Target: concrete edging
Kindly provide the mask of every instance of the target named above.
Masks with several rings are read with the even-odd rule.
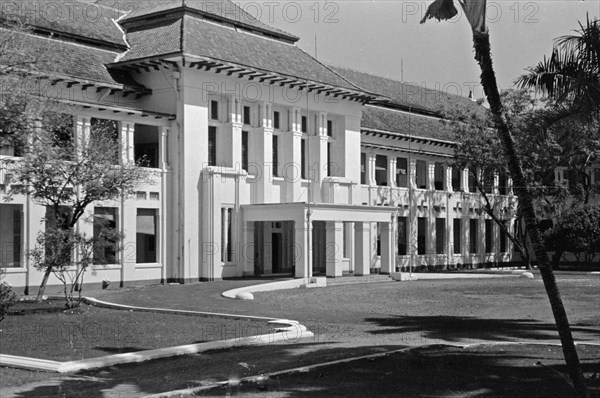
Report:
[[[258,292],[264,292],[280,290],[289,290],[299,288],[309,288],[326,287],[327,282],[325,277],[315,277],[311,278],[304,278],[273,282],[233,289],[222,293],[223,298],[236,299],[237,296],[242,293],[248,293],[252,294]]]
[[[258,320],[266,321],[273,329],[271,333],[253,336],[243,336],[232,339],[171,347],[127,353],[117,354],[107,356],[74,361],[63,362],[41,359],[0,354],[0,366],[5,366],[33,370],[61,373],[69,373],[130,363],[137,363],[157,359],[198,353],[211,350],[243,346],[268,344],[286,341],[296,341],[314,337],[313,333],[297,321],[284,319],[191,311],[130,306],[105,302],[93,298],[85,297],[83,301],[87,304],[109,309],[186,315],[208,317],[220,317],[237,319]]]

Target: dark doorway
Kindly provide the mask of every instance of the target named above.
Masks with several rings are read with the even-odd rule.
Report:
[[[326,249],[327,245],[326,238],[326,222],[322,221],[314,221],[313,224],[312,245],[313,247],[313,256],[312,261],[313,275],[324,274],[326,273]]]

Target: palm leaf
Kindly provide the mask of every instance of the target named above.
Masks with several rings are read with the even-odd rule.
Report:
[[[438,21],[443,20],[448,20],[452,18],[457,15],[458,11],[454,5],[454,0],[435,0],[428,8],[425,14],[420,23],[423,24],[429,19],[436,18]]]

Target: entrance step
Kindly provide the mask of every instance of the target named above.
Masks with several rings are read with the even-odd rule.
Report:
[[[338,286],[351,284],[368,283],[373,283],[394,282],[389,275],[372,274],[374,275],[362,276],[356,276],[350,275],[339,278],[327,278],[327,286]]]

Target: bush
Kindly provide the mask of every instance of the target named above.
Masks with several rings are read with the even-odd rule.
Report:
[[[580,263],[583,262],[590,264],[593,260],[595,255],[600,252],[600,205],[588,205],[568,210],[555,220],[553,229],[546,234],[546,242],[548,249],[554,251],[558,254],[569,252],[574,254]]]
[[[4,319],[7,313],[9,308],[18,302],[18,298],[17,294],[13,291],[12,287],[6,283],[2,282],[0,285],[0,322]]]

